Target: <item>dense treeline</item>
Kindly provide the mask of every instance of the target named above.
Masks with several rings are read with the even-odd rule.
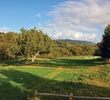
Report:
[[[50,53],[46,54],[39,55],[39,57],[48,57],[52,58],[57,57],[63,57],[78,56],[89,56],[98,55],[96,56],[101,55],[99,53],[99,49],[97,45],[96,46],[88,45],[81,44],[77,43],[74,43],[74,45],[71,45],[71,42],[69,45],[69,42],[65,42],[65,40],[63,44],[63,41],[61,41],[62,43],[61,44],[57,43],[59,44],[55,43],[54,44],[54,40],[53,43]],[[57,42],[59,42],[58,40]]]
[[[32,61],[34,61],[36,56],[41,57],[47,57],[51,58],[60,57],[79,56],[92,55],[98,55],[98,46],[87,45],[81,44],[83,43],[79,43],[64,41],[52,40],[48,35],[43,33],[42,30],[36,30],[35,26],[34,29],[27,30],[23,28],[19,31],[21,31],[19,34],[14,32],[8,32],[4,34],[0,34],[0,60],[4,60],[17,59],[24,58],[25,60],[26,61],[28,57],[32,57]]]

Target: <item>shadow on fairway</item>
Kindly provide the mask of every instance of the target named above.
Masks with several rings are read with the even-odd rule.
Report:
[[[3,69],[1,69],[0,74],[4,76],[6,78],[0,78],[0,99],[3,100],[32,100],[34,92],[34,90],[38,90],[38,92],[45,93],[51,93],[62,94],[66,94],[68,95],[72,92],[74,96],[100,96],[110,96],[110,89],[104,87],[100,87],[93,85],[86,84],[73,82],[67,82],[65,81],[61,82],[53,80],[51,80],[37,76],[33,74],[16,70],[12,69],[7,69],[9,70]],[[50,96],[36,96],[41,100],[68,100],[69,98],[58,97]],[[81,99],[73,99],[76,100],[83,100]],[[20,78],[23,77],[23,79]],[[29,99],[30,98],[32,99]]]
[[[39,65],[43,67],[55,67],[70,68],[77,68],[77,66],[82,67],[89,67],[99,65],[105,65],[106,64],[103,60],[102,58],[92,59],[75,59],[61,58],[56,58],[58,59],[53,59],[49,61],[36,61],[32,63],[31,63],[27,65],[36,66],[38,65],[39,67]]]
[[[20,62],[19,64],[17,60],[8,61],[4,61],[0,62],[0,66],[4,67],[9,65],[20,66],[26,66],[29,65],[34,66],[38,67],[36,66],[49,67],[55,67],[70,68],[78,68],[79,65],[80,69],[82,67],[89,67],[99,65],[105,65],[106,64],[104,60],[103,62],[103,58],[91,59],[79,59],[81,58],[77,59],[73,58],[69,57],[70,58],[56,58],[49,60],[44,61],[40,61],[36,60],[38,61],[35,60],[34,62],[31,62],[31,60],[27,60],[26,64],[27,63],[26,65],[24,62],[24,60],[21,60],[21,64]]]
[[[22,92],[22,89],[21,91],[19,87],[15,86],[12,85],[9,81],[9,79],[0,78],[0,100],[27,100],[28,96],[27,97],[28,93],[28,92],[24,90]],[[14,80],[13,79],[13,81],[14,81]]]
[[[17,60],[8,60],[6,61],[0,61],[0,66],[3,66],[12,65],[18,62]]]
[[[0,66],[5,67],[10,65],[19,66],[23,64],[25,64],[24,60],[21,60],[20,62],[17,60],[8,60],[4,61],[0,61]],[[32,60],[27,60],[26,64],[27,63],[30,63],[31,61]]]

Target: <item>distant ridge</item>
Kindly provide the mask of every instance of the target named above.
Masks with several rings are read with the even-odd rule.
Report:
[[[0,34],[4,34],[4,32],[0,32]]]
[[[78,43],[82,43],[86,45],[89,44],[89,45],[93,45],[93,46],[97,44],[89,41],[76,40],[66,39],[58,39],[56,40],[63,41],[70,41]]]

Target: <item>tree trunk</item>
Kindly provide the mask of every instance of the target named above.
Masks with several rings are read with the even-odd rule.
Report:
[[[34,55],[32,57],[32,61],[33,63],[36,57],[39,53],[41,51],[39,51]]]
[[[108,60],[108,63],[110,63],[110,57]]]
[[[18,63],[20,63],[20,58],[18,58]]]
[[[25,64],[27,60],[27,56],[25,59]]]

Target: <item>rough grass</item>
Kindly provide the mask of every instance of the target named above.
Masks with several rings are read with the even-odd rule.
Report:
[[[0,99],[3,100],[13,100],[32,100],[33,98],[34,90],[38,90],[38,92],[54,93],[61,94],[67,94],[67,95],[72,92],[74,96],[85,96],[106,97],[110,97],[110,65],[105,63],[99,56],[99,58],[95,58],[75,57],[70,57],[68,58],[58,58],[49,60],[41,61],[36,61],[27,65],[19,66],[12,66],[14,65],[0,67]],[[68,100],[68,98],[57,97],[51,96],[37,96],[37,100]],[[76,100],[83,100],[81,99],[73,99]]]

